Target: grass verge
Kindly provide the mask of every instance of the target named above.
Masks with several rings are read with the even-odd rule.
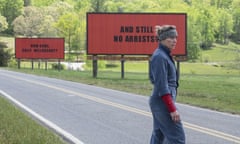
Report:
[[[65,144],[65,143],[60,137],[53,133],[49,130],[47,128],[43,127],[36,122],[27,115],[14,106],[1,96],[0,97],[0,143],[3,144]]]

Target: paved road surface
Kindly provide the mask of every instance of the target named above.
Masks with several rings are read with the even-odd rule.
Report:
[[[15,102],[21,107],[39,119],[48,126],[53,128],[53,129],[73,142],[81,144],[148,144],[150,138],[152,127],[152,119],[148,104],[148,97],[88,85],[50,78],[14,72],[0,69],[0,93]],[[182,117],[186,134],[187,144],[240,144],[240,116],[222,113],[181,104],[177,104]]]

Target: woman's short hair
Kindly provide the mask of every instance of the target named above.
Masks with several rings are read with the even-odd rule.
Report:
[[[178,36],[178,34],[176,30],[176,26],[172,25],[163,25],[161,26],[157,25],[156,27],[155,25],[156,34],[159,41],[165,40],[166,39],[170,37],[170,38],[174,38]]]

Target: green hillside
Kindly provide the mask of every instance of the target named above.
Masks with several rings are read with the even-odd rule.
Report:
[[[239,61],[240,57],[240,45],[231,42],[227,45],[214,44],[214,45],[211,50],[206,50],[201,52],[201,56],[200,59],[204,62],[230,62]]]

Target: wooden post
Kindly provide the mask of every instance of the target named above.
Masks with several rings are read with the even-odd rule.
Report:
[[[17,60],[18,68],[19,69],[20,69],[20,65],[21,63],[20,59]]]
[[[93,67],[93,77],[96,78],[97,76],[98,68],[98,64],[97,55],[93,55],[92,65]]]
[[[34,69],[34,63],[33,59],[31,60],[32,70]]]
[[[124,79],[124,64],[125,60],[124,59],[124,55],[121,55],[121,78]]]
[[[61,67],[60,59],[58,59],[58,71],[60,71]]]
[[[40,62],[41,64],[41,60],[39,58],[38,63],[38,68],[39,70],[41,66]]]
[[[48,67],[47,63],[47,60],[45,60],[45,70],[47,70],[47,65]]]

